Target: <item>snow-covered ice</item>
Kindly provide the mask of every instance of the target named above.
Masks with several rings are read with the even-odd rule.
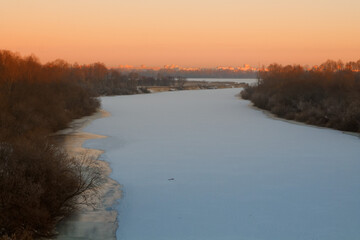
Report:
[[[118,206],[119,216],[119,226],[116,237],[121,240],[332,240],[352,240],[360,238],[360,139],[334,130],[294,124],[269,118],[263,113],[250,107],[248,102],[235,97],[239,89],[166,92],[143,95],[102,97],[102,107],[111,113],[111,117],[96,120],[83,131],[109,136],[107,139],[88,140],[84,146],[105,150],[104,158],[113,170],[111,177],[123,185],[124,194]]]

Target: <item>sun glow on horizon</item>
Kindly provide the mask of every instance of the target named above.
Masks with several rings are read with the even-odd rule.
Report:
[[[84,64],[101,61],[111,68],[121,65],[135,65],[161,66],[172,64],[188,67],[240,66],[246,63],[255,66],[277,62],[283,64],[305,64],[314,65],[322,63],[327,59],[358,60],[360,56],[360,28],[354,27],[360,25],[360,18],[358,17],[359,1],[347,0],[340,2],[320,0],[315,2],[310,0],[298,1],[277,0],[273,1],[257,0],[251,2],[230,0],[220,1],[189,0],[177,1],[154,0],[150,2],[142,0],[124,1],[107,0],[101,1],[91,0],[63,1],[28,0],[8,1],[0,0],[2,7],[0,11],[0,47],[26,55],[33,53],[45,62],[60,58],[70,62]]]

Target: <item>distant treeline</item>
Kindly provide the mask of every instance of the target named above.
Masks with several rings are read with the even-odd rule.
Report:
[[[160,74],[159,73],[156,77],[144,76],[137,72],[131,72],[126,75],[128,79],[128,81],[131,81],[135,83],[138,87],[139,88],[144,87],[144,88],[152,86],[171,86],[181,88],[187,80],[184,77],[180,76],[167,76]],[[111,70],[114,71],[119,71],[117,70]]]
[[[94,93],[98,96],[103,95],[123,95],[141,93],[146,92],[146,86],[177,86],[177,79],[183,79],[182,77],[178,77],[159,75],[155,77],[150,77],[141,75],[135,72],[125,73],[125,74],[115,69],[107,69],[105,65],[101,63],[95,63],[95,64],[79,66],[80,65],[69,65],[61,61],[56,61],[51,64],[59,64],[57,63],[65,64],[65,68],[69,70],[68,74],[65,78],[76,81],[84,88]]]
[[[314,125],[323,126],[346,131],[360,132],[360,61],[344,63],[340,61],[335,61],[329,60],[319,66],[308,69],[298,65],[290,66],[285,66],[273,64],[258,73],[258,83],[253,86],[249,86],[244,89],[241,94],[243,98],[251,100],[257,107],[268,110],[278,116],[286,119],[299,121]]]
[[[125,69],[119,69],[122,73],[128,74],[132,72],[135,72],[143,76],[156,78],[158,76],[168,77],[179,76],[187,78],[256,78],[256,72],[252,71],[236,71],[220,69],[205,69],[189,71],[189,70],[164,69],[157,70],[147,69],[136,69],[138,70],[130,69],[131,70]]]

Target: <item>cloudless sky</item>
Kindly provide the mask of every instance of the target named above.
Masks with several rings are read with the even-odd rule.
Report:
[[[300,1],[286,0],[160,0],[0,0],[0,48],[18,52],[25,55],[33,53],[43,62],[61,58],[70,62],[87,63],[98,61],[103,62],[110,67],[127,64],[138,66],[142,64],[150,66],[161,66],[167,64],[176,64],[187,67],[192,66],[212,67],[217,66],[236,66],[248,63],[254,66],[276,62],[284,64],[319,64],[327,59],[360,60],[360,0],[304,0]]]

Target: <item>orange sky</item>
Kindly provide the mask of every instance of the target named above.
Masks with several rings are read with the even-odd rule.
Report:
[[[335,1],[331,0],[304,0],[300,1],[286,0],[155,0],[0,0],[0,48],[19,52],[24,55],[34,53],[44,62],[60,58],[70,62],[87,63],[98,61],[103,62],[110,67],[127,64],[138,66],[142,64],[150,66],[161,66],[167,64],[176,64],[186,67],[212,67],[222,65],[236,66],[248,63],[254,66],[276,62],[284,64],[298,63],[311,65],[320,63],[329,58],[334,60],[341,59],[345,61],[360,59],[360,0]]]

